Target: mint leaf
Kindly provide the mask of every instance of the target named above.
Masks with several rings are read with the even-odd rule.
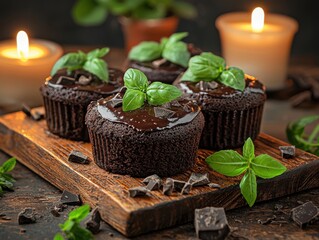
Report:
[[[148,86],[148,80],[146,76],[143,72],[136,69],[130,68],[125,73],[123,78],[124,80],[124,85],[129,89],[139,90],[140,91],[145,92]]]
[[[253,141],[252,141],[250,137],[245,141],[243,148],[243,157],[249,162],[250,162],[255,158],[254,147]]]
[[[80,53],[69,53],[63,56],[56,62],[51,71],[51,74],[52,76],[57,73],[58,70],[63,69],[65,68],[69,70],[70,68],[73,69],[77,69],[81,68],[84,63],[87,57]]]
[[[90,59],[97,58],[101,58],[108,54],[110,50],[109,48],[103,48],[99,49],[95,49],[91,51],[87,54],[87,59],[92,60]]]
[[[146,99],[145,93],[142,92],[138,90],[131,89],[127,89],[123,97],[123,103],[122,107],[124,112],[129,111],[135,110],[142,107],[143,106]]]
[[[174,43],[178,42],[187,36],[188,36],[188,33],[186,32],[182,32],[178,33],[175,33],[173,34],[169,37],[166,45],[174,44]]]
[[[250,169],[248,169],[245,174],[240,183],[240,186],[241,192],[250,207],[252,207],[253,206],[256,200],[257,196],[257,185],[255,173]]]
[[[60,227],[63,232],[64,231],[71,231],[71,230],[76,222],[69,219],[68,219],[64,222],[66,223],[60,224]]]
[[[71,212],[69,214],[69,220],[76,220],[74,221],[79,222],[81,221],[89,214],[90,210],[90,206],[86,204],[87,205],[84,205],[75,209]]]
[[[101,24],[106,18],[108,14],[107,8],[99,6],[99,5],[96,1],[86,0],[80,0],[78,1],[77,1],[72,10],[72,15],[75,22],[81,25],[86,26],[92,26],[97,24]]]
[[[144,42],[143,42],[132,48],[130,52],[129,51],[129,56],[128,56],[130,60],[134,60],[142,62],[151,61],[160,58],[162,53],[162,49],[160,44],[156,42],[148,41]]]
[[[241,91],[243,91],[245,88],[245,77],[244,72],[240,69],[235,67],[231,67],[226,70],[222,72],[218,80],[225,85]]]
[[[248,167],[248,161],[247,161],[237,152],[233,150],[222,150],[213,154],[207,158],[206,159],[206,163],[214,170],[224,175],[234,177],[232,176],[237,176],[243,173]]]
[[[6,173],[12,171],[14,168],[16,164],[16,158],[10,158],[10,159],[5,162],[4,162],[2,166],[0,166],[0,174],[2,173]],[[1,178],[1,174],[0,176]]]
[[[266,154],[262,154],[253,159],[251,163],[251,167],[257,176],[266,179],[272,178],[280,175],[286,171],[286,167],[279,162],[274,159],[270,156]]]
[[[54,240],[64,240],[63,236],[59,233],[58,233],[54,236]]]
[[[181,42],[177,42],[169,44],[169,40],[165,48],[164,48],[162,56],[171,62],[184,67],[186,68],[188,66],[188,62],[190,58],[190,54],[188,51],[187,45],[185,43]]]
[[[203,79],[194,75],[193,74],[191,70],[190,69],[189,67],[184,73],[181,78],[181,81],[196,82],[198,82],[202,80],[204,81]]]
[[[166,84],[159,82],[154,82],[149,86],[148,87],[146,92],[147,96],[147,100],[149,104],[154,105],[161,105],[165,103],[169,102],[181,96],[182,92],[176,87],[172,85]]]
[[[104,60],[96,58],[93,58],[85,62],[84,66],[83,64],[83,69],[95,75],[100,79],[105,82],[108,82],[109,78],[108,68],[107,64]]]

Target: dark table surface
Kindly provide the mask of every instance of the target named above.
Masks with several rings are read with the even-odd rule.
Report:
[[[54,234],[59,231],[58,224],[63,223],[72,207],[67,208],[60,217],[53,216],[50,211],[54,204],[59,201],[61,194],[59,190],[32,172],[21,164],[18,164],[12,173],[16,180],[14,192],[6,192],[3,197],[0,197],[0,239],[53,239]],[[233,210],[227,211],[227,216],[232,231],[228,239],[319,239],[319,222],[304,229],[300,229],[290,218],[290,213],[291,209],[307,201],[311,201],[319,207],[319,189],[313,189],[262,203],[258,203],[251,208],[245,207]],[[305,108],[293,108],[289,99],[279,100],[272,98],[267,100],[263,116],[262,131],[280,139],[286,140],[285,129],[289,122],[300,117],[319,113],[319,108],[318,104],[313,104],[309,107]],[[196,239],[195,231],[192,223],[148,234],[135,238],[137,239]],[[17,218],[18,213],[27,207],[35,208],[37,223],[26,225],[18,225]],[[101,227],[101,231],[94,237],[97,239],[127,239],[107,224],[103,223]],[[315,68],[319,67],[312,62],[309,58],[298,58],[298,60],[292,63],[290,69],[302,69]],[[121,63],[125,60],[125,56],[122,50],[118,50],[113,52],[109,58],[113,60],[111,66],[122,67]],[[0,164],[10,157],[0,150]],[[260,224],[260,220],[263,221],[275,217],[275,222],[266,225]],[[282,211],[276,211],[276,205],[282,205]],[[75,49],[77,47],[68,47],[67,50]]]

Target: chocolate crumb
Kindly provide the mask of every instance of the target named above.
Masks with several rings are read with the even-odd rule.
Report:
[[[81,205],[81,203],[82,203],[79,195],[75,194],[72,193],[66,190],[64,190],[62,194],[61,199],[60,198],[61,203],[69,205]]]
[[[33,213],[33,209],[31,208],[26,208],[18,214],[18,221],[19,225],[27,224],[31,224],[36,222],[35,214]]]
[[[53,209],[50,210],[52,211],[50,211],[53,216],[58,217],[60,216],[60,214],[57,210]]]
[[[82,85],[87,85],[92,81],[92,77],[90,77],[92,76],[88,77],[84,75],[81,75],[78,80],[78,83]]]
[[[72,150],[68,157],[68,161],[81,164],[89,164],[90,162],[87,156],[85,155],[81,152],[77,150]]]
[[[131,188],[129,190],[129,197],[133,197],[132,198],[140,196],[144,196],[150,191],[145,187],[139,187],[141,186],[137,187]]]

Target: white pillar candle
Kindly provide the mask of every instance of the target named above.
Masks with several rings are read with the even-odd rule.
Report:
[[[216,26],[220,33],[222,50],[222,54],[226,61],[227,65],[240,67],[248,74],[254,76],[264,83],[268,90],[277,90],[283,88],[286,77],[291,45],[294,35],[297,30],[298,26],[297,22],[293,19],[286,16],[275,14],[267,14],[265,17],[261,8],[258,8],[252,16],[248,13],[237,12],[233,13],[229,13],[222,15],[216,19]],[[265,18],[265,25],[263,21]]]
[[[30,44],[27,36],[25,32],[19,32],[17,38],[17,42],[13,40],[9,40],[0,42],[0,107],[5,108],[16,109],[21,108],[21,103],[24,102],[31,105],[37,105],[41,104],[41,96],[38,88],[44,83],[46,77],[49,77],[51,69],[58,58],[60,58],[63,52],[61,46],[55,43],[49,41],[37,39],[30,39]]]

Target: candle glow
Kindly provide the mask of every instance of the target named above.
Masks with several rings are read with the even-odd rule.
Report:
[[[264,25],[264,21],[265,15],[263,9],[260,7],[258,7],[254,9],[251,15],[251,25],[252,31],[258,33],[263,31]]]

